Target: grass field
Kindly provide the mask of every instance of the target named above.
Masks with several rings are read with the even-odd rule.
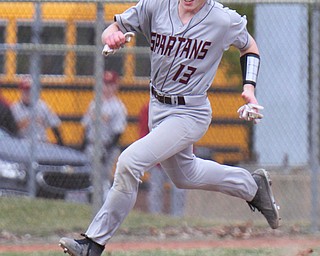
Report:
[[[310,246],[306,244],[298,244],[279,246],[276,239],[271,241],[269,246],[255,246],[254,242],[246,247],[236,245],[231,247],[237,240],[238,244],[241,239],[228,236],[221,238],[215,232],[221,229],[218,223],[205,219],[174,218],[167,215],[153,215],[136,211],[132,211],[121,227],[115,238],[120,248],[114,249],[104,253],[103,256],[144,256],[148,255],[155,256],[229,256],[233,255],[242,256],[264,256],[268,255],[277,256],[293,256],[320,255],[320,242],[312,245],[312,252],[308,253]],[[49,200],[33,200],[29,198],[10,198],[0,197],[0,256],[52,256],[65,255],[58,247],[57,242],[60,236],[79,234],[86,229],[92,217],[91,206],[84,204],[74,204],[63,201]],[[219,246],[201,247],[173,247],[175,239],[182,239],[188,244],[192,242],[198,243],[192,240],[201,230],[203,239],[221,242]],[[120,246],[127,241],[138,243],[152,241],[158,245],[160,239],[162,243],[161,249],[151,249],[147,247],[131,250]],[[19,245],[31,245],[42,243],[51,243],[53,249],[23,251]],[[16,250],[4,250],[1,245],[13,245],[16,244]],[[269,233],[268,237],[277,236],[281,233]],[[239,227],[235,224],[235,231],[239,233]],[[308,251],[301,255],[300,251]],[[185,235],[189,234],[187,242]],[[265,231],[261,229],[259,235]],[[243,240],[250,241],[250,237]],[[171,240],[171,247],[167,245]],[[267,229],[266,234],[271,231]],[[228,241],[229,246],[225,245]]]
[[[55,235],[61,235],[72,232],[84,232],[93,217],[91,206],[87,204],[80,204],[70,203],[60,200],[48,200],[24,198],[0,198],[0,230],[5,230],[18,236],[22,236],[25,234],[36,237],[45,237]],[[175,218],[168,215],[154,215],[136,211],[132,211],[121,227],[124,233],[134,233],[142,236],[145,230],[158,229],[169,227],[177,228],[186,226],[191,227],[195,226],[200,227],[216,226],[218,224],[206,219],[184,218]]]

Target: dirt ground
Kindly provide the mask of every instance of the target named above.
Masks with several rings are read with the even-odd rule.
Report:
[[[214,248],[242,248],[240,249],[249,248],[251,249],[256,248],[290,248],[294,251],[296,256],[301,256],[312,255],[313,248],[320,246],[320,237],[312,237],[276,238],[268,238],[237,239],[224,240],[192,241],[162,241],[158,242],[154,241],[149,241],[111,242],[107,245],[110,252],[127,250],[134,251],[146,250],[163,249],[196,249],[203,248],[201,249]],[[48,251],[61,251],[61,248],[56,244],[18,244],[16,245],[0,245],[0,253],[7,252],[25,252]]]

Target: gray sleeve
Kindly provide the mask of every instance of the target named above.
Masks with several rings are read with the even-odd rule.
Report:
[[[19,107],[19,103],[17,102],[13,104],[10,106],[10,108],[12,113],[16,121],[20,121],[20,117],[18,109]]]
[[[89,125],[91,118],[91,116],[93,112],[95,107],[94,107],[95,105],[93,101],[91,102],[90,103],[90,104],[86,112],[83,116],[81,120],[81,124],[85,127],[87,127]]]
[[[135,6],[131,7],[121,14],[116,14],[115,16],[115,20],[118,24],[120,28],[123,33],[135,31],[143,34],[148,38],[146,39],[150,38],[150,34],[151,20],[153,5],[155,5],[154,1],[144,0],[140,0]]]
[[[238,48],[239,49],[245,49],[248,45],[249,47],[249,34],[246,27],[247,23],[246,16],[241,16],[236,12],[232,10],[228,10],[228,12],[230,19],[230,24],[229,29],[226,34],[224,40],[224,50],[226,50],[232,45]]]
[[[113,130],[113,134],[123,133],[126,127],[127,123],[127,111],[125,107],[121,102],[117,102],[117,104],[113,110],[113,116],[112,121],[111,119],[112,124],[111,126]]]
[[[51,109],[47,104],[40,100],[39,103],[39,107],[43,113],[46,118],[47,126],[50,127],[57,127],[61,125],[61,121],[57,114],[51,110]]]

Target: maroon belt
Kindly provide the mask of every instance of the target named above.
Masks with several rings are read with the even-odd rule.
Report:
[[[155,87],[151,87],[151,92],[154,97],[160,102],[165,104],[176,105],[185,105],[185,100],[183,96],[173,96],[161,94],[157,92],[154,88]]]

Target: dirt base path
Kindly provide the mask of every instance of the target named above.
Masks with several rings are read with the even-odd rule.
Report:
[[[115,251],[125,251],[127,250],[136,251],[162,249],[195,249],[204,248],[202,249],[211,248],[248,248],[252,249],[257,248],[295,248],[298,250],[308,250],[316,247],[320,247],[320,238],[253,238],[255,239],[241,240],[224,240],[202,241],[162,241],[158,242],[152,241],[148,242],[148,241],[112,242],[108,244],[108,251],[114,252]],[[36,244],[34,245],[0,245],[0,253],[5,252],[26,252],[49,251],[61,251],[61,248],[55,244]]]

